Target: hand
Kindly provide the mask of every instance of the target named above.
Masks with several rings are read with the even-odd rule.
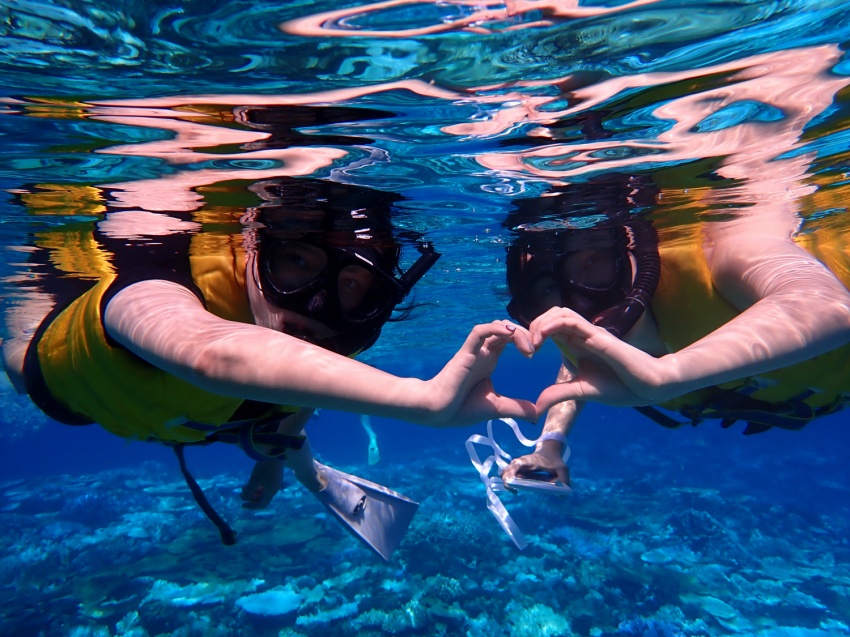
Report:
[[[255,510],[265,509],[277,492],[284,488],[283,473],[283,463],[278,460],[269,460],[267,461],[260,461],[255,464],[248,482],[243,488],[240,495],[243,501],[243,508]]]
[[[515,458],[501,474],[505,487],[513,491],[507,484],[508,480],[528,476],[535,473],[548,473],[551,477],[550,482],[560,482],[568,486],[570,485],[570,477],[569,470],[563,459],[562,454],[550,446],[544,444],[540,449],[531,454]]]
[[[537,409],[541,413],[553,405],[566,400],[588,400],[616,406],[636,406],[658,403],[675,396],[675,391],[665,377],[670,375],[663,359],[656,358],[632,346],[607,332],[604,328],[594,325],[572,310],[558,307],[551,309],[536,319],[530,326],[533,346],[538,347],[550,336],[563,350],[571,352],[577,361],[570,380],[550,386],[541,393],[537,402]]]
[[[495,321],[488,324],[476,325],[461,348],[449,362],[427,385],[430,394],[431,416],[424,424],[438,427],[451,426],[463,426],[494,418],[511,417],[534,422],[538,419],[537,409],[530,401],[506,397],[496,393],[490,378],[505,347],[511,342],[527,357],[531,357],[534,351],[528,331],[507,321]]]
[[[319,491],[327,485],[327,479],[321,471],[314,460],[309,440],[305,440],[301,449],[291,449],[287,450],[287,454],[284,465],[292,470],[296,478],[305,488],[314,493]],[[307,414],[313,413],[311,409]]]

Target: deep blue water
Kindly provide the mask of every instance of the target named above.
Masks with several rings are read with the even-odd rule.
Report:
[[[434,244],[444,256],[415,289],[418,306],[408,320],[391,324],[361,360],[396,374],[428,378],[437,372],[475,323],[506,317],[505,251],[513,235],[506,226],[514,200],[611,175],[641,175],[663,194],[645,213],[670,236],[683,236],[706,215],[756,211],[781,196],[800,219],[800,233],[846,228],[850,15],[844,2],[511,2],[181,2],[0,2],[0,272],[5,280],[26,272],[21,246],[73,244],[74,232],[133,211],[200,221],[210,237],[234,232],[240,213],[259,202],[251,188],[267,180],[309,176],[400,193],[407,199],[392,222]],[[190,465],[219,511],[240,532],[237,547],[223,547],[190,498],[169,448],[117,438],[95,427],[71,428],[51,421],[0,382],[0,633],[11,635],[259,635],[680,636],[748,635],[809,637],[850,634],[850,526],[847,411],[822,418],[803,429],[742,436],[743,424],[665,430],[631,410],[588,405],[570,438],[573,492],[565,498],[506,493],[502,499],[530,542],[524,552],[516,549],[485,507],[485,491],[463,448],[465,440],[485,425],[439,430],[373,417],[382,457],[377,465],[367,465],[367,438],[357,415],[322,411],[310,424],[311,443],[321,461],[396,489],[422,504],[394,559],[385,563],[350,538],[293,479],[264,513],[241,510],[238,492],[252,465],[236,448],[223,445],[188,450]],[[550,343],[531,362],[508,350],[493,378],[500,392],[532,399],[554,378],[559,357]],[[522,451],[504,427],[497,435],[514,456]],[[293,20],[361,6],[360,10],[295,24]],[[5,312],[20,300],[9,286],[0,307]],[[409,266],[416,252],[408,244],[401,260]]]

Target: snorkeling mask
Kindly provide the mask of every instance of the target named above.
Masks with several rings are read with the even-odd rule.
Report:
[[[323,246],[306,240],[275,242],[269,247],[261,243],[258,260],[259,283],[264,296],[272,305],[320,322],[339,334],[326,339],[307,339],[315,344],[347,356],[368,348],[377,340],[382,327],[389,319],[394,309],[410,292],[413,287],[441,256],[427,242],[420,245],[421,255],[413,265],[399,277],[394,276],[382,265],[385,260],[376,248]]]
[[[628,213],[628,208],[636,206],[634,194],[641,187],[630,178],[623,189],[617,182],[614,187],[602,188],[593,184],[582,185],[594,189],[581,198],[562,193],[520,203],[523,218],[536,222],[516,225],[513,230],[520,235],[508,249],[507,260],[508,285],[512,298],[507,307],[508,315],[527,328],[533,320],[553,307],[568,307],[621,339],[632,328],[650,303],[660,278],[660,264],[657,235],[650,221]],[[588,200],[597,204],[607,197],[601,212],[596,205],[588,205]]]
[[[522,262],[524,284],[507,306],[508,313],[521,324],[527,327],[536,317],[555,306],[569,307],[591,321],[601,312],[619,304],[627,294],[631,281],[632,270],[624,234],[613,229],[589,231],[587,236],[582,238],[574,236],[565,238],[585,240],[563,242],[557,246],[540,246],[536,249],[528,243],[509,247],[508,262]]]
[[[284,322],[283,331],[329,350],[345,355],[352,355],[373,345],[394,310],[441,256],[416,233],[406,232],[421,254],[405,273],[398,268],[401,246],[391,220],[393,205],[402,198],[396,194],[342,183],[304,178],[279,178],[257,184],[251,189],[267,201],[251,211],[252,220],[257,223],[256,282],[265,300],[271,305],[320,323],[337,334],[322,339],[300,332],[298,327]]]

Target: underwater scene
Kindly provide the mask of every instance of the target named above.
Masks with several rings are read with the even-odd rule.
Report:
[[[850,635],[850,330],[846,325],[850,276],[850,7],[842,0],[541,0],[151,1],[0,0],[0,264],[3,359],[0,396],[0,634],[18,637],[399,636],[530,637],[821,637]],[[487,344],[468,367],[485,408],[428,415],[368,405],[406,404],[422,381],[440,382],[475,342]],[[336,491],[311,489],[293,464],[273,486],[258,468],[310,451]],[[249,326],[225,335],[229,356],[209,377],[184,371],[224,322]],[[499,473],[555,442],[555,462],[508,486]],[[684,350],[677,374],[652,385],[655,361]],[[121,310],[137,298],[157,329],[142,330]],[[260,388],[244,394],[216,382],[238,375]],[[270,327],[280,339],[252,346],[242,339]],[[268,389],[291,371],[294,395]],[[525,352],[524,328],[546,336]],[[337,398],[310,403],[330,382]]]

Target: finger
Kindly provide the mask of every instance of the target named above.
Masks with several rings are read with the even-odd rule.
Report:
[[[500,356],[510,341],[511,337],[510,333],[505,335],[497,335],[488,337],[485,341],[480,351],[498,356]]]
[[[516,478],[519,468],[518,463],[512,462],[509,466],[504,469],[500,474],[504,488],[513,493],[517,493],[517,490],[509,485],[507,482]]]
[[[494,346],[495,343],[512,339],[515,331],[519,327],[508,321],[494,321],[490,323],[476,325],[471,331],[464,344],[464,349],[470,353],[475,354],[481,351],[487,344],[488,338],[490,341],[490,346]]]
[[[523,328],[507,323],[507,332],[490,336],[486,339],[482,348],[495,355],[500,356],[509,343],[513,342],[514,345],[521,354],[530,359],[536,351],[532,344],[530,334]]]
[[[533,344],[538,347],[547,338],[552,338],[573,349],[589,349],[595,351],[616,337],[609,334],[604,328],[594,325],[575,312],[566,308],[552,308],[556,311],[549,310],[530,326]]]
[[[555,473],[558,481],[565,485],[570,486],[570,476],[568,467],[565,465],[560,465],[555,468]]]
[[[531,333],[526,329],[520,326],[509,323],[509,329],[512,329],[512,338],[514,345],[520,353],[530,359],[536,351],[536,349],[532,341]]]
[[[535,347],[539,347],[548,336],[548,334],[544,334],[542,330],[544,326],[551,326],[554,321],[561,321],[565,316],[569,316],[572,311],[566,308],[556,306],[548,310],[533,320],[528,328],[531,336],[532,342]]]
[[[503,479],[510,479],[516,476],[517,470],[515,466],[516,462],[513,462],[500,471],[500,475]]]
[[[493,323],[476,325],[471,331],[464,344],[464,349],[473,354],[479,352],[488,338],[494,335],[494,330],[498,324],[495,322]],[[507,327],[501,324],[501,329],[506,335],[508,332]]]
[[[547,313],[539,323],[534,327],[533,338],[543,340],[547,338],[559,336],[571,337],[574,341],[576,337],[586,338],[588,335],[588,327],[594,327],[579,315],[567,309],[561,308],[559,313]]]
[[[504,396],[496,395],[493,401],[496,413],[492,416],[502,418],[506,417],[520,419],[533,423],[536,423],[539,417],[539,412],[535,404],[527,400],[521,399],[516,399]]]
[[[536,409],[540,415],[555,405],[568,400],[585,400],[589,398],[593,398],[595,394],[584,385],[577,381],[569,381],[552,385],[543,390],[536,401]]]

